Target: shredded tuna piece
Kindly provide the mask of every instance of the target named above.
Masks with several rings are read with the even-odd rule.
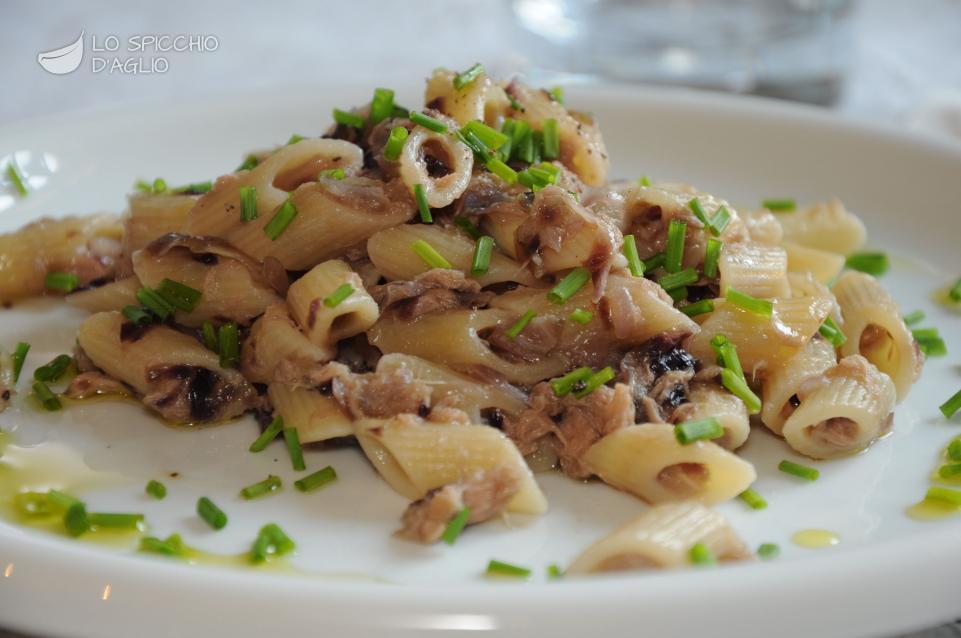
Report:
[[[352,418],[388,418],[401,414],[413,414],[426,415],[431,408],[431,390],[427,384],[415,380],[410,370],[406,368],[400,368],[387,372],[376,372],[364,374],[354,374],[343,364],[334,362],[318,368],[311,372],[307,380],[308,384],[317,387],[329,387],[332,394]]]
[[[499,355],[510,360],[518,360],[530,362],[538,361],[559,346],[564,324],[562,319],[552,316],[540,316],[531,320],[520,334],[512,338],[506,333],[511,329],[511,324],[503,323],[494,328],[485,338],[493,351]]]
[[[147,374],[151,386],[149,392],[142,397],[143,403],[170,421],[185,423],[223,421],[239,416],[245,412],[259,407],[261,400],[254,389],[235,371],[222,373],[200,366],[183,364],[165,366],[148,369]]]
[[[437,313],[456,308],[477,308],[485,306],[495,294],[488,292],[482,292],[480,284],[475,280],[467,279],[462,271],[443,269],[432,269],[408,281],[399,281],[373,287],[370,292],[382,311],[395,310],[400,318],[408,321],[427,314]]]
[[[676,408],[687,401],[689,383],[695,376],[696,360],[680,344],[688,337],[688,333],[666,333],[648,341],[641,349],[630,352],[624,356],[620,364],[619,380],[628,385],[637,410],[645,415],[647,422],[665,422]]]

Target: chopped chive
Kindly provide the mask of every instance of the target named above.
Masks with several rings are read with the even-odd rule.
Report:
[[[524,170],[517,173],[517,182],[536,192],[545,186],[547,184],[537,179],[535,175],[531,173],[529,169],[528,170]]]
[[[514,340],[524,329],[536,315],[535,310],[529,310],[509,328],[506,333],[507,337]]]
[[[532,574],[530,569],[518,566],[493,559],[489,561],[486,572],[488,575],[516,577],[526,579]]]
[[[295,486],[300,492],[310,492],[336,480],[337,476],[335,469],[331,466],[326,467],[294,482]]]
[[[649,187],[653,184],[652,183],[648,176],[644,175],[638,179],[638,184],[643,187]]]
[[[160,178],[156,178],[153,182],[152,186],[152,190],[154,194],[161,194],[167,190],[167,185],[164,179]]]
[[[681,270],[684,254],[687,224],[683,221],[676,219],[671,219],[669,226],[666,253],[664,268],[669,273],[675,273]]]
[[[139,179],[134,183],[134,187],[138,190],[146,194],[152,194],[152,186],[148,182]]]
[[[202,519],[214,530],[219,530],[225,527],[228,521],[227,515],[207,497],[200,497],[197,502],[196,510],[198,515]]]
[[[419,239],[411,244],[411,248],[426,264],[432,268],[451,269],[452,265],[427,242],[425,240]]]
[[[303,140],[304,136],[294,133],[290,137],[286,143],[286,145],[291,145]]]
[[[920,310],[917,310],[904,316],[903,320],[906,325],[911,326],[919,323],[924,320],[925,316],[924,312]]]
[[[466,129],[461,129],[456,132],[457,138],[471,149],[479,163],[486,163],[492,159],[492,154],[490,149],[472,132]]]
[[[928,489],[925,496],[925,499],[936,500],[946,502],[956,506],[961,506],[961,491],[942,487],[933,486]]]
[[[757,315],[770,318],[773,314],[774,304],[770,300],[759,299],[739,291],[729,286],[725,294],[726,300],[736,306],[742,309]]]
[[[756,554],[763,560],[769,560],[777,557],[780,553],[780,548],[777,544],[771,543],[763,543],[758,548]]]
[[[722,385],[732,393],[743,401],[748,410],[749,414],[759,414],[761,406],[761,400],[750,388],[744,379],[731,370],[724,368],[721,372]]]
[[[752,488],[748,488],[738,495],[739,498],[750,507],[755,510],[761,510],[767,508],[767,502],[759,493]]]
[[[46,411],[56,411],[62,409],[62,404],[58,396],[51,391],[47,384],[42,381],[35,381],[32,387],[34,393]]]
[[[321,170],[318,175],[318,179],[325,177],[337,180],[343,180],[346,176],[345,169],[338,167],[329,169]]]
[[[484,72],[483,66],[479,63],[475,63],[465,71],[456,75],[453,80],[453,85],[455,89],[460,90],[468,86]]]
[[[707,566],[716,564],[716,560],[713,554],[706,544],[699,542],[693,545],[690,550],[690,559],[693,564]]]
[[[533,156],[531,162],[533,164],[540,164],[542,159],[543,136],[542,131],[532,130],[531,137],[532,135],[532,152]]]
[[[63,518],[63,522],[67,532],[71,536],[78,537],[90,530],[90,522],[88,518],[85,506],[82,502],[77,501],[68,506]]]
[[[598,388],[604,385],[608,382],[614,379],[616,375],[612,368],[609,366],[593,374],[583,382],[583,388],[574,390],[573,394],[575,398],[580,399],[588,395]]]
[[[763,208],[765,208],[772,212],[783,212],[796,210],[797,205],[794,199],[785,198],[781,199],[764,199],[761,204]]]
[[[523,112],[526,110],[521,103],[513,96],[507,93],[508,100],[510,104],[512,109],[516,111]]]
[[[517,120],[514,125],[511,145],[514,159],[524,162],[529,163],[533,162],[534,157],[533,138],[533,132],[529,125],[525,122]]]
[[[409,135],[409,131],[405,127],[397,126],[392,129],[383,150],[384,157],[389,161],[397,161]]]
[[[257,156],[252,154],[248,154],[243,161],[238,167],[235,171],[236,172],[243,170],[250,170],[256,167],[259,163]]]
[[[499,177],[508,184],[515,184],[518,180],[518,173],[499,158],[492,158],[485,163],[485,165],[488,170]]]
[[[951,464],[940,466],[938,473],[940,477],[945,479],[954,478],[961,476],[961,463],[956,464]]]
[[[153,320],[153,316],[149,312],[138,306],[128,305],[122,309],[121,313],[127,320],[136,325],[144,325],[148,324]]]
[[[590,322],[593,317],[593,312],[581,308],[577,308],[571,312],[568,318],[578,324],[586,324]]]
[[[263,230],[267,237],[273,241],[280,237],[298,214],[297,209],[289,198],[279,208],[269,222],[265,225]]]
[[[78,275],[72,273],[58,272],[49,272],[45,275],[44,284],[46,289],[52,290],[56,290],[67,293],[71,292],[79,286],[79,279]]]
[[[182,556],[185,552],[185,547],[180,534],[173,534],[162,540],[156,537],[142,537],[139,546],[139,551],[147,553],[154,553],[169,556]]]
[[[889,268],[889,258],[885,253],[877,252],[864,252],[853,254],[847,257],[845,264],[847,268],[869,274],[873,276],[879,276],[884,274]]]
[[[548,299],[555,304],[563,304],[568,300],[584,286],[591,277],[590,273],[586,268],[578,267],[568,273],[547,295]]]
[[[717,419],[713,417],[706,418],[688,421],[677,424],[674,429],[676,440],[683,445],[688,445],[700,440],[710,440],[722,437],[724,434],[724,430]]]
[[[419,183],[414,185],[413,189],[416,202],[419,212],[421,221],[424,223],[429,224],[433,223],[431,212],[427,199],[425,190],[422,184]]]
[[[672,290],[692,284],[698,281],[699,277],[698,273],[693,268],[689,268],[684,270],[666,275],[658,279],[657,283],[668,292]]]
[[[260,563],[266,561],[270,555],[280,556],[292,552],[296,546],[293,540],[276,524],[270,523],[261,528],[252,546],[250,554],[250,558],[253,563]]]
[[[643,277],[645,270],[645,264],[639,259],[636,243],[636,237],[632,234],[623,235],[623,253],[628,262],[628,267],[633,277]]]
[[[323,301],[324,305],[330,308],[335,308],[341,304],[345,300],[352,295],[356,291],[350,283],[344,283],[337,288],[334,292],[324,298]]]
[[[306,469],[299,437],[299,431],[294,427],[284,427],[283,434],[291,461],[292,467],[295,471],[302,471]]]
[[[448,130],[448,125],[440,120],[417,111],[410,111],[409,118],[413,123],[423,127],[434,132],[443,133]]]
[[[346,111],[339,109],[333,109],[333,118],[337,124],[359,129],[363,129],[365,124],[364,119],[359,115],[355,113]]]
[[[542,163],[537,166],[532,166],[527,169],[527,172],[534,177],[537,182],[542,185],[555,184],[558,177],[558,173],[547,170],[542,167],[546,164]]]
[[[549,579],[559,579],[563,577],[564,573],[562,569],[559,565],[555,564],[550,564],[547,569],[547,574]]]
[[[173,193],[178,194],[197,195],[209,192],[213,187],[213,182],[208,180],[209,181],[190,183],[176,188],[172,190]]]
[[[947,350],[945,342],[940,336],[937,328],[927,328],[923,329],[915,329],[911,331],[914,338],[918,343],[919,348],[924,355],[929,357],[934,356],[943,356],[947,354]]]
[[[34,372],[33,376],[35,380],[49,383],[57,381],[66,373],[73,361],[71,356],[63,354],[56,357],[50,362],[37,368]]]
[[[494,239],[489,236],[482,236],[476,241],[474,255],[472,261],[471,272],[474,277],[480,277],[488,272],[494,243]]]
[[[718,363],[725,368],[730,370],[737,376],[744,380],[744,375],[735,346],[722,334],[716,334],[710,341],[710,345],[715,351],[718,357]]]
[[[145,492],[151,496],[158,500],[164,499],[167,493],[166,486],[161,482],[154,480],[149,480],[145,487]]]
[[[477,240],[482,236],[482,233],[478,227],[466,217],[462,216],[455,216],[453,219],[454,224],[468,234],[472,239]]]
[[[949,290],[948,294],[949,298],[955,301],[961,301],[961,278],[959,278],[953,285]]]
[[[248,451],[255,453],[263,451],[267,446],[270,443],[284,430],[284,422],[282,417],[276,416],[271,422],[250,446]]]
[[[651,272],[659,268],[663,267],[666,258],[666,254],[662,252],[652,256],[643,261],[644,272]]]
[[[263,480],[245,487],[240,490],[240,495],[246,500],[250,500],[258,498],[281,489],[282,483],[280,477],[270,474],[267,478]]]
[[[945,417],[949,419],[961,409],[961,391],[960,390],[939,407],[940,410]]]
[[[819,329],[819,333],[836,348],[840,347],[848,340],[841,329],[831,317],[827,317]]]
[[[14,157],[11,155],[6,168],[6,174],[16,190],[21,196],[28,196],[28,190],[26,181]]]
[[[550,381],[550,385],[556,397],[563,397],[572,392],[575,387],[584,383],[592,376],[593,372],[591,368],[584,366],[576,369],[562,376]]]
[[[556,159],[560,154],[560,140],[557,120],[553,118],[548,118],[543,123],[543,157],[546,159]]]
[[[201,292],[179,282],[166,278],[160,282],[155,291],[170,305],[179,310],[186,312],[192,312],[201,297]]]
[[[11,354],[13,370],[12,368],[14,384],[19,380],[26,357],[31,347],[29,343],[23,342],[18,342],[12,355]]]
[[[961,439],[955,439],[948,445],[947,452],[948,456],[951,460],[961,462]]]
[[[688,286],[682,286],[677,288],[673,288],[672,290],[666,291],[673,301],[676,304],[687,299],[689,292]]]
[[[465,506],[447,525],[441,537],[444,542],[449,545],[453,545],[466,526],[470,513],[470,509]]]
[[[709,227],[709,220],[700,202],[697,198],[692,198],[688,203],[689,209],[693,212],[695,216],[705,227]]]
[[[392,115],[394,108],[394,100],[395,94],[393,90],[382,88],[376,88],[371,102],[369,118],[371,123],[375,125],[386,119]]]
[[[488,148],[495,151],[499,149],[510,140],[510,137],[504,133],[488,126],[479,120],[473,120],[464,125],[464,130],[471,132]]]
[[[788,460],[783,460],[778,464],[778,469],[782,472],[810,481],[814,481],[818,479],[820,473],[817,469],[798,464]]]
[[[730,222],[731,216],[726,206],[721,205],[718,209],[715,215],[710,222],[709,229],[712,235],[717,236],[723,233]]]
[[[559,86],[556,86],[548,90],[548,94],[549,94],[552,100],[562,105],[564,104],[565,100],[563,87]]]
[[[119,529],[138,529],[144,520],[144,515],[132,513],[112,513],[92,512],[87,515],[89,524],[93,527]]]
[[[230,322],[221,326],[218,333],[219,349],[219,361],[222,368],[235,368],[239,363],[239,330],[237,324]]]
[[[513,153],[514,129],[516,125],[516,121],[511,118],[506,118],[501,127],[501,132],[507,137],[507,141],[498,149],[498,155],[501,160],[506,162],[511,158]]]
[[[141,287],[136,294],[137,300],[152,313],[162,320],[164,320],[174,312],[174,307],[163,297],[153,289],[146,287]]]
[[[689,317],[699,316],[699,315],[713,312],[715,308],[714,301],[711,299],[702,299],[704,300],[689,304],[680,308],[680,311]]]
[[[202,325],[202,334],[205,346],[209,350],[215,352],[219,352],[219,347],[217,331],[213,324],[209,321],[205,321]]]
[[[48,500],[59,509],[65,510],[75,504],[82,504],[82,502],[74,497],[58,490],[51,489],[47,493]]]

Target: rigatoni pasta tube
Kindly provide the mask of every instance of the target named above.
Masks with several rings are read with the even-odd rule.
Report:
[[[269,384],[276,379],[279,371],[288,376],[291,371],[307,372],[312,368],[328,361],[336,354],[336,349],[329,345],[321,347],[313,343],[300,331],[290,315],[286,304],[278,303],[267,307],[263,315],[255,321],[241,349],[241,371],[252,382]],[[284,367],[291,368],[285,371]]]
[[[719,265],[721,291],[722,295],[730,288],[755,297],[766,298],[787,296],[790,291],[787,279],[788,255],[782,247],[751,243],[741,243],[725,246],[721,254]]]
[[[863,246],[866,239],[866,229],[858,217],[848,211],[840,200],[835,198],[825,202],[816,203],[793,212],[781,214],[777,217],[782,227],[784,240],[793,242],[816,249],[847,255]]]
[[[455,137],[447,134],[434,132],[417,125],[409,135],[398,159],[400,177],[413,194],[415,186],[420,185],[424,192],[428,206],[432,208],[441,208],[449,205],[463,194],[470,182],[474,163],[473,153],[468,146]],[[444,175],[436,175],[428,169],[428,157],[437,165],[444,166]]]
[[[81,291],[67,296],[66,301],[69,305],[92,313],[113,310],[119,310],[128,305],[139,305],[136,294],[142,285],[137,276],[129,276],[104,285]]]
[[[312,343],[322,347],[331,347],[341,340],[364,332],[376,322],[379,316],[378,305],[366,290],[360,277],[342,260],[329,260],[316,266],[290,286],[287,297],[291,313]],[[352,291],[347,297],[335,304],[324,301],[343,285],[351,286]]]
[[[834,281],[843,269],[845,262],[844,256],[840,254],[806,246],[793,242],[786,241],[782,245],[787,254],[788,262],[788,273],[810,273],[818,281],[824,284],[829,284]]]
[[[837,358],[835,350],[831,343],[819,337],[815,337],[798,353],[766,371],[762,381],[762,406],[760,416],[763,423],[776,434],[781,434],[784,422],[794,411],[801,402],[797,395],[802,394],[802,386],[809,380],[817,377],[836,364]]]
[[[756,476],[753,466],[716,444],[708,441],[699,441],[683,446],[677,441],[673,426],[665,424],[643,424],[619,429],[606,436],[592,446],[584,456],[584,461],[589,469],[607,483],[652,503],[693,500],[708,504],[718,503],[732,498],[751,485]]]
[[[652,569],[667,569],[680,568],[691,564],[690,553],[694,544],[703,543],[720,562],[751,559],[751,553],[727,522],[720,514],[692,501],[657,505],[621,526],[596,542],[579,555],[566,571],[568,575]]]
[[[335,398],[329,396],[325,396],[315,389],[295,387],[274,381],[268,387],[268,396],[274,409],[274,414],[282,417],[286,427],[293,427],[297,429],[301,443],[317,442],[335,438],[353,435],[352,421]]]
[[[494,83],[486,73],[482,72],[468,85],[458,89],[453,83],[457,73],[446,69],[436,69],[427,83],[424,100],[426,105],[454,119],[462,126],[473,120],[480,120],[498,128],[504,112],[509,104],[507,97],[502,88]]]
[[[167,194],[149,194],[139,193],[130,197],[128,201],[129,211],[123,222],[123,259],[117,273],[123,277],[132,273],[132,265],[131,258],[134,252],[143,248],[159,237],[167,233],[178,232],[183,228],[188,214],[200,197],[195,195]]]
[[[813,458],[831,458],[848,455],[867,448],[891,427],[896,396],[894,384],[888,376],[878,371],[876,367],[859,355],[851,355],[843,359],[834,367],[825,372],[818,383],[802,395],[800,405],[784,423],[783,434],[788,444],[797,451]]]
[[[525,514],[543,514],[547,508],[547,501],[514,444],[497,429],[480,425],[462,425],[429,423],[408,414],[391,419],[368,419],[355,422],[355,434],[364,452],[375,468],[394,490],[412,500],[422,498],[429,490],[461,481],[479,471],[509,465],[522,477],[520,490],[507,505],[506,511]]]

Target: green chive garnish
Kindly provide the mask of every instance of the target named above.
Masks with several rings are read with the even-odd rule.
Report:
[[[909,326],[915,325],[920,322],[924,320],[925,316],[924,312],[920,310],[917,310],[904,316],[903,319],[904,323]]]
[[[79,286],[79,279],[78,275],[72,273],[56,272],[50,272],[45,275],[44,285],[46,289],[53,290],[57,290],[66,293],[71,292]]]
[[[644,272],[651,272],[659,268],[663,267],[666,258],[666,254],[662,252],[652,256],[643,261],[643,266]]]
[[[588,395],[598,388],[604,385],[615,378],[616,374],[610,366],[608,366],[593,374],[583,382],[583,388],[573,390],[574,397],[580,399]]]
[[[485,71],[483,67],[480,63],[476,63],[465,71],[456,75],[453,80],[453,85],[457,90],[461,90],[472,83],[477,77]]]
[[[306,469],[299,437],[299,431],[294,427],[287,427],[282,430],[292,464],[292,468],[296,471],[302,471]]]
[[[690,317],[692,317],[708,313],[713,312],[715,308],[714,301],[711,299],[702,299],[704,300],[689,304],[680,308],[681,312]]]
[[[336,480],[337,476],[335,469],[331,466],[326,467],[303,478],[295,482],[295,487],[302,492],[309,492],[328,484]]]
[[[13,377],[14,384],[18,381],[27,355],[31,347],[29,343],[23,342],[18,342],[12,355]]]
[[[175,308],[163,297],[159,293],[152,289],[147,287],[141,287],[136,294],[138,301],[151,312],[163,321],[174,312]]]
[[[281,489],[282,483],[280,477],[273,475],[269,475],[266,479],[245,487],[240,490],[240,494],[244,499],[249,500],[258,498]]]
[[[750,507],[755,510],[761,510],[767,508],[767,502],[761,495],[752,488],[748,488],[737,496]]]
[[[145,487],[145,492],[151,496],[158,500],[164,499],[167,493],[166,486],[161,482],[154,480],[149,480]]]
[[[333,118],[337,124],[359,129],[363,129],[365,124],[364,120],[360,115],[339,109],[333,109]]]
[[[721,252],[723,245],[721,241],[714,238],[709,238],[707,242],[704,262],[703,266],[704,276],[708,278],[715,278],[718,274],[718,266]]]
[[[141,307],[137,306],[129,305],[122,309],[121,313],[127,320],[136,325],[145,325],[150,323],[153,319],[153,315]]]
[[[559,86],[556,86],[548,90],[548,94],[549,94],[552,100],[562,105],[564,104],[565,100],[563,87]]]
[[[162,540],[156,537],[144,537],[140,539],[139,551],[147,553],[152,553],[169,556],[183,556],[185,552],[185,546],[179,534],[173,534]]]
[[[240,195],[241,215],[241,221],[246,222],[252,221],[258,218],[257,203],[257,191],[255,186],[241,186],[239,190]]]
[[[452,265],[427,242],[425,240],[419,239],[411,244],[411,248],[430,268],[452,269]]]
[[[707,566],[716,564],[716,560],[710,549],[703,543],[700,542],[693,545],[690,550],[690,559],[693,565],[698,565]]]
[[[961,462],[961,439],[955,439],[948,445],[947,452],[948,456],[951,460]]]
[[[555,159],[559,157],[560,153],[560,140],[557,120],[553,118],[548,118],[543,123],[543,157],[546,159]]]
[[[11,156],[6,167],[6,174],[16,190],[21,196],[25,196],[28,194],[28,190],[25,179],[20,170],[15,158]]]
[[[959,278],[953,285],[949,290],[948,295],[951,300],[956,301],[961,301],[961,278]]]
[[[89,524],[93,527],[119,529],[139,529],[144,520],[144,514],[124,513],[89,513],[87,516]]]
[[[639,259],[636,243],[636,237],[632,234],[623,235],[623,253],[628,262],[628,267],[633,277],[643,277],[645,270],[645,264]]]
[[[51,391],[47,384],[41,381],[35,381],[32,386],[34,394],[41,403],[45,410],[50,411],[56,411],[62,409],[62,404],[58,396]]]
[[[486,163],[492,159],[492,154],[490,149],[472,132],[465,128],[457,131],[456,134],[457,138],[472,150],[476,158],[478,163]]]
[[[683,221],[676,219],[671,219],[668,230],[668,236],[664,268],[669,273],[675,273],[681,270],[684,254],[687,224]]]
[[[638,184],[643,187],[649,187],[653,184],[652,183],[648,176],[644,175],[645,176],[641,176],[638,180]]]
[[[47,493],[48,500],[59,509],[65,510],[75,504],[83,504],[80,500],[70,495],[58,490],[51,489]]]
[[[527,123],[522,121],[515,121],[513,128],[513,132],[511,144],[512,148],[513,158],[522,162],[532,163],[534,158],[533,131]]]
[[[556,304],[563,304],[582,288],[590,278],[590,273],[586,268],[578,267],[571,271],[549,292],[547,296],[550,301]]]
[[[472,133],[489,149],[496,151],[509,141],[510,137],[504,133],[490,127],[478,120],[472,120],[465,125],[462,129]]]
[[[518,180],[518,173],[499,158],[492,158],[485,163],[485,165],[488,170],[499,177],[508,184],[515,184]]]
[[[471,267],[471,272],[474,277],[480,277],[488,272],[494,243],[494,239],[489,236],[482,236],[477,240]]]
[[[50,362],[36,369],[33,376],[35,380],[49,383],[57,381],[64,375],[73,361],[72,356],[65,355],[59,355]]]
[[[183,284],[170,279],[164,278],[156,288],[156,292],[170,305],[177,309],[187,312],[192,312],[201,296],[201,292]]]
[[[773,543],[763,543],[758,548],[756,554],[763,560],[769,560],[777,557],[780,553],[780,549],[778,545]]]
[[[536,315],[535,310],[529,310],[509,328],[506,333],[507,337],[514,340],[524,329]]]
[[[961,408],[961,391],[959,391],[950,398],[944,403],[939,408],[943,415],[948,419],[952,418]]]
[[[156,178],[153,182],[152,186],[152,190],[154,194],[160,194],[164,193],[167,189],[167,185],[164,179],[160,178]]]
[[[713,417],[706,418],[688,421],[677,424],[674,429],[675,435],[678,442],[683,445],[688,445],[700,440],[710,440],[718,438],[724,435],[724,430],[717,419]]]
[[[798,464],[788,460],[783,460],[778,464],[778,469],[782,472],[810,481],[814,481],[818,479],[820,473],[817,469]]]
[[[270,555],[280,556],[290,553],[295,549],[295,542],[287,536],[278,525],[271,523],[261,528],[252,546],[250,554],[250,558],[253,563],[260,563],[266,561]]]
[[[578,324],[586,324],[590,322],[593,317],[593,312],[580,308],[578,308],[571,312],[568,318]]]
[[[294,133],[290,137],[286,143],[286,145],[291,145],[303,140],[304,136]]]
[[[934,486],[929,488],[926,493],[925,499],[936,500],[946,502],[956,506],[961,506],[961,491],[947,488]]]
[[[257,156],[252,154],[248,154],[245,158],[241,165],[239,165],[235,172],[243,170],[250,170],[256,167],[259,163]]]
[[[227,515],[207,497],[202,497],[198,499],[196,510],[199,516],[214,530],[219,530],[226,526],[228,519]]]
[[[392,115],[394,108],[394,100],[395,94],[393,90],[382,88],[375,88],[374,95],[371,104],[369,117],[371,124],[375,125],[386,119]]]
[[[795,210],[797,206],[795,199],[782,198],[784,199],[764,199],[762,202],[762,207],[767,209],[772,212],[786,212]]]
[[[323,178],[328,178],[338,180],[343,180],[346,176],[345,169],[338,167],[329,169],[321,170],[318,175],[318,179]]]
[[[845,264],[847,268],[876,276],[884,275],[890,267],[888,256],[884,253],[878,252],[862,252],[848,256]]]
[[[554,379],[549,384],[557,397],[562,397],[571,393],[574,389],[585,382],[592,376],[593,372],[591,368],[586,366],[575,369],[561,377]]]
[[[726,207],[722,205],[717,211],[714,217],[711,221],[709,227],[711,234],[718,236],[724,232],[731,219],[730,213]]]
[[[387,143],[385,144],[383,153],[385,158],[389,161],[397,161],[401,153],[410,132],[404,127],[398,126],[391,129]]]
[[[447,124],[440,120],[417,111],[410,111],[409,118],[413,123],[423,127],[434,132],[441,133],[447,132],[448,128]]]
[[[925,328],[921,329],[916,329],[912,330],[912,335],[917,342],[922,353],[929,357],[934,356],[943,356],[947,354],[947,350],[945,342],[940,336],[937,328]]]
[[[470,513],[470,509],[465,506],[447,525],[441,537],[442,540],[449,545],[453,545],[466,526]]]
[[[938,471],[938,475],[942,478],[946,479],[955,478],[961,475],[961,463],[956,464],[950,464],[941,466]]]
[[[718,363],[727,369],[731,370],[739,378],[744,379],[744,373],[737,354],[736,348],[723,334],[717,334],[711,339],[710,344],[715,351],[718,357]]]
[[[657,283],[668,292],[697,282],[700,277],[696,271],[692,268],[688,268],[679,272],[668,274],[658,279]]]
[[[486,572],[488,575],[516,577],[525,579],[531,576],[531,569],[518,566],[493,559],[489,561]]]
[[[454,224],[469,235],[472,239],[477,240],[483,235],[479,228],[466,217],[460,216],[455,216],[453,219]]]
[[[337,288],[334,292],[324,298],[323,301],[324,305],[330,308],[335,308],[341,304],[345,300],[352,295],[356,291],[350,283],[344,283]]]
[[[80,502],[75,502],[68,506],[63,518],[64,525],[69,535],[74,537],[78,537],[90,530],[90,523],[86,511],[85,505]]]
[[[250,452],[255,453],[263,451],[284,429],[284,422],[281,416],[276,416],[267,427],[249,447]]]
[[[550,564],[547,569],[547,574],[549,579],[557,579],[562,578],[564,574],[562,569],[559,565],[555,564]]]
[[[761,400],[749,387],[744,379],[731,370],[724,368],[721,372],[722,385],[732,393],[743,401],[750,414],[759,414],[761,406]]]
[[[687,299],[689,292],[687,286],[680,286],[682,287],[675,288],[666,292],[672,299],[675,304],[676,304]]]
[[[210,321],[205,321],[202,325],[202,334],[205,347],[214,352],[219,352],[219,347],[217,330]]]
[[[774,304],[770,300],[759,299],[729,287],[725,294],[726,300],[736,306],[742,309],[757,315],[770,318],[773,314]]]
[[[840,328],[831,317],[827,317],[819,329],[819,333],[836,348],[840,347],[848,340]]]
[[[421,221],[424,223],[429,224],[433,222],[431,211],[427,199],[425,190],[422,184],[418,183],[413,188],[415,200],[419,211]]]
[[[218,333],[220,362],[220,366],[224,368],[235,368],[239,363],[239,342],[238,327],[235,323],[231,322],[221,326]]]
[[[280,207],[268,223],[264,227],[264,232],[272,241],[280,237],[298,214],[298,212],[294,204],[288,198]]]
[[[210,181],[200,182],[190,183],[176,188],[172,190],[172,193],[179,194],[189,194],[194,195],[208,193],[213,187],[213,183]]]

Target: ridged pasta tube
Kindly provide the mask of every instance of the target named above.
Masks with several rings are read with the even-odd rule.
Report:
[[[829,201],[816,203],[796,211],[778,215],[782,227],[784,239],[793,242],[816,249],[847,255],[863,246],[866,239],[866,229],[859,218],[848,211],[840,200],[833,198]]]
[[[431,208],[441,208],[449,205],[464,193],[470,181],[473,169],[473,153],[468,146],[453,136],[432,131],[417,125],[411,132],[398,159],[400,176],[408,188],[413,193],[415,185],[422,185],[428,204]]]
[[[241,350],[241,372],[252,382],[267,384],[273,382],[277,376],[278,369],[283,365],[290,366],[297,370],[306,371],[332,359],[336,353],[336,349],[329,345],[322,347],[313,343],[300,331],[290,315],[286,304],[278,303],[267,307],[263,315],[254,322]]]
[[[275,381],[268,386],[268,396],[274,409],[274,414],[282,417],[286,427],[293,427],[297,429],[300,441],[304,443],[318,442],[330,439],[353,435],[353,426],[350,418],[335,398],[323,395],[315,389],[294,387]]]
[[[835,280],[844,267],[845,259],[843,255],[836,253],[806,246],[794,242],[786,241],[781,245],[787,253],[788,265],[788,273],[809,273],[818,281],[824,284],[829,284]]]
[[[719,263],[721,293],[723,294],[730,288],[755,297],[766,298],[787,296],[790,291],[787,278],[788,256],[782,247],[747,242],[724,246]]]
[[[372,327],[379,317],[379,306],[367,292],[360,277],[342,260],[329,260],[316,266],[290,286],[287,297],[289,307],[292,315],[312,343],[323,348],[331,347],[341,340],[361,333]],[[333,307],[323,301],[345,283],[353,288],[353,292]]]
[[[816,336],[798,353],[777,365],[767,369],[762,382],[762,406],[760,416],[763,423],[773,432],[780,435],[785,421],[795,410],[800,403],[799,395],[803,393],[802,388],[806,382],[817,377],[836,364],[837,357],[833,344]]]

